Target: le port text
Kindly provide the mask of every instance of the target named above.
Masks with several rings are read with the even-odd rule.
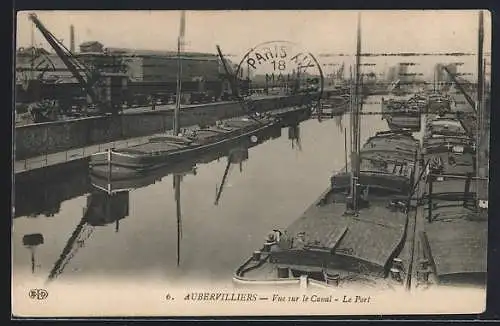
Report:
[[[320,295],[316,294],[308,295],[304,294],[296,296],[287,296],[276,294],[269,298],[271,302],[276,303],[315,303],[331,303],[354,304],[367,304],[372,302],[373,300],[371,296],[368,296],[354,295],[355,296],[347,295],[336,296],[332,295]]]

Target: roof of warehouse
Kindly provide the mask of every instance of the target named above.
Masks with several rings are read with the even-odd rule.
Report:
[[[120,48],[112,47],[108,47],[104,50],[109,53],[120,53],[132,55],[143,56],[177,56],[177,52],[173,51],[149,50],[138,49]],[[205,57],[217,59],[217,55],[213,53],[189,52],[182,52],[182,55],[188,57]]]

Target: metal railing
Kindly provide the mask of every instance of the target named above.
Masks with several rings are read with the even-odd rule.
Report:
[[[126,148],[132,146],[146,143],[151,136],[143,137],[116,141],[108,143],[98,144],[93,145],[81,148],[72,149],[54,153],[48,153],[38,156],[30,158],[15,161],[15,173],[31,170],[44,167],[68,162],[84,158],[96,153],[104,151],[111,148]]]

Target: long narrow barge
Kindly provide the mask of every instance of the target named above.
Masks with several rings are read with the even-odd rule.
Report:
[[[115,177],[125,177],[158,169],[184,161],[192,160],[196,157],[229,146],[245,141],[256,143],[263,137],[267,137],[271,129],[280,128],[285,124],[304,120],[310,116],[310,107],[301,107],[294,110],[286,110],[273,115],[267,114],[256,114],[223,121],[213,126],[186,131],[180,135],[167,135],[151,138],[148,143],[138,145],[122,149],[106,151],[92,155],[89,162],[91,174],[103,177],[108,176],[113,169],[120,168],[120,173],[114,173]]]
[[[424,192],[420,200],[423,205],[424,225],[422,231],[419,235],[421,246],[417,276],[418,285],[426,288],[434,284],[457,286],[485,286],[487,269],[487,211],[488,207],[487,188],[488,180],[476,176],[475,144],[473,139],[466,136],[460,120],[447,117],[430,120],[424,138],[423,164],[427,167],[422,187]]]
[[[236,150],[246,150],[270,140],[281,136],[281,130],[280,126],[275,126],[260,134],[254,142],[247,138],[241,139],[237,142],[228,143],[227,146],[223,146],[208,152],[200,156],[196,156],[189,160],[182,161],[169,165],[161,166],[156,169],[152,169],[140,171],[136,169],[113,165],[110,168],[102,166],[101,169],[95,166],[94,171],[90,176],[91,183],[96,187],[108,191],[122,189],[130,189],[142,187],[152,184],[169,174],[182,174],[180,175],[196,174],[196,169],[198,164],[204,164],[218,159],[224,156],[228,156]]]

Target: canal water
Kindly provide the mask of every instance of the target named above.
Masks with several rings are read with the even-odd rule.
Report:
[[[90,185],[86,169],[69,173],[61,171],[60,179],[74,180],[65,185],[53,186],[53,180],[24,181],[16,191],[16,216],[13,220],[13,274],[17,282],[27,281],[31,278],[47,278],[61,255],[66,256],[64,263],[58,265],[54,282],[82,280],[97,277],[123,278],[132,282],[153,278],[180,284],[194,281],[230,284],[233,272],[255,250],[260,248],[267,234],[274,228],[284,228],[294,221],[328,187],[330,175],[345,165],[343,128],[349,128],[349,118],[346,116],[324,121],[310,120],[300,123],[300,144],[291,142],[287,128],[282,129],[282,136],[249,149],[249,158],[243,162],[241,172],[237,164],[231,166],[224,189],[218,205],[214,205],[216,190],[220,184],[227,162],[226,158],[198,165],[196,175],[184,175],[180,184],[180,198],[182,214],[181,225],[182,234],[179,243],[175,196],[172,175],[165,176],[153,184],[125,192],[112,213],[119,222],[109,221],[91,227],[87,222],[80,233],[76,230],[83,217],[89,195],[98,196],[100,191]],[[377,131],[387,129],[387,124],[379,115],[361,117],[361,143]],[[41,233],[43,241],[32,236],[32,243],[23,243],[23,236]],[[372,104],[364,106],[363,111],[380,111],[380,104]],[[72,237],[79,233],[79,238],[70,249],[64,249]],[[379,97],[370,100],[378,103]]]

